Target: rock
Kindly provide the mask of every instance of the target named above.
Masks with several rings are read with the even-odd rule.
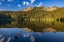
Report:
[[[18,38],[19,35],[16,35],[15,38]]]
[[[17,38],[18,38],[20,34],[22,31],[18,32],[18,34],[14,37]]]
[[[31,7],[29,7],[22,10],[23,11],[28,11],[34,9]]]
[[[36,7],[37,11],[38,10],[41,8],[41,10],[48,11],[53,11],[59,8],[55,6],[51,7],[47,7],[43,6],[42,7]],[[34,9],[34,7],[29,7],[22,10],[23,11],[28,11]]]

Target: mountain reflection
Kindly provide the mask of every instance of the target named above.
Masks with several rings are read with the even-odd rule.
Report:
[[[32,30],[28,28],[2,28],[2,29],[0,29],[0,42],[53,42],[54,41],[54,42],[59,42],[59,41],[61,42],[64,41],[63,37],[64,38],[63,34],[64,35],[64,32],[56,32],[56,30],[51,28],[45,28],[45,29],[43,29],[44,32],[34,32]],[[15,38],[15,36],[19,33],[18,38]],[[53,32],[56,32],[56,33],[53,33]],[[21,32],[21,31],[23,31]],[[20,33],[19,32],[20,32]]]
[[[0,24],[0,28],[6,28],[4,27],[9,28],[16,28],[14,27],[22,28],[24,31],[26,28],[26,31],[33,32],[42,32],[46,31],[47,33],[47,31],[52,32],[60,31],[64,31],[64,23],[57,21],[31,21],[27,20],[29,21],[25,20],[27,21],[16,20],[12,21],[13,20],[0,20],[1,21]],[[28,28],[28,29],[27,30],[27,28]],[[46,30],[46,28],[47,28],[47,29]],[[52,30],[49,30],[50,29]]]
[[[24,30],[28,32],[32,32],[34,31],[28,28],[21,28]]]
[[[43,32],[56,32],[56,30],[52,28],[47,28],[43,29]]]

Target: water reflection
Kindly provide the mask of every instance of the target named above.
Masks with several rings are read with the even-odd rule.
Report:
[[[14,27],[23,28],[24,29],[25,27],[25,29],[28,28],[27,30],[28,31],[28,29],[31,29],[29,32],[31,31],[35,32],[39,31],[37,32],[43,32],[43,29],[47,28],[51,28],[55,30],[53,31],[64,31],[64,23],[56,21],[48,21],[50,20],[46,21],[24,21],[18,20],[14,21],[10,20],[3,20],[5,21],[1,20],[0,21],[2,21],[0,24],[0,28],[6,28],[4,27],[9,28],[16,28]]]
[[[46,28],[41,31],[45,32],[56,32],[56,30],[52,28]]]
[[[64,35],[63,37],[64,33],[64,32],[55,32],[57,33],[49,32],[31,32],[24,30],[20,28],[5,28],[3,29],[4,28],[0,29],[0,42],[64,42]],[[18,38],[15,38],[15,36],[20,32],[20,35],[19,33]],[[19,31],[23,31],[21,32]]]
[[[14,21],[10,20],[0,20],[0,42],[64,42],[64,35],[63,37],[64,33],[64,23],[63,23],[59,21],[48,21],[50,20],[46,21],[33,21],[35,20],[31,21],[27,21],[15,20],[16,21],[12,20]]]
[[[28,28],[21,28],[24,30],[29,32],[33,32],[34,31]]]

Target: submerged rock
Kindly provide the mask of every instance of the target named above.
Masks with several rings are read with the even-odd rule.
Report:
[[[20,34],[22,31],[18,32],[18,34],[14,37],[17,38],[18,38]]]
[[[18,38],[19,36],[20,35],[16,35],[15,38]]]

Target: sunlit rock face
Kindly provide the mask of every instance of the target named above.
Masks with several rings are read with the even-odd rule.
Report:
[[[57,9],[59,7],[53,6],[55,7],[45,7],[41,10],[49,11],[53,11]]]
[[[41,8],[43,8],[40,10],[49,11],[53,11],[59,8],[55,6],[51,7],[47,7],[41,6],[42,7],[37,7],[36,6],[37,10]],[[29,7],[22,10],[23,11],[28,11],[34,9],[34,7]]]
[[[56,30],[52,28],[46,28],[41,31],[45,32],[56,32]]]
[[[33,32],[33,30],[26,28],[21,28],[24,30],[28,32]]]
[[[29,7],[22,10],[23,11],[28,11],[33,9],[33,7]]]

